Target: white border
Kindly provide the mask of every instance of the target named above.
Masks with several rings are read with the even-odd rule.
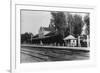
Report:
[[[23,71],[21,72],[25,71],[23,72],[28,71],[33,71],[44,70],[59,69],[74,68],[86,67],[90,66],[95,65],[95,48],[96,50],[95,45],[95,27],[94,23],[95,21],[95,17],[94,8],[90,7],[92,8],[79,7],[79,8],[76,6],[73,7],[75,8],[68,6],[69,7],[65,6],[67,7],[63,6],[65,7],[61,6],[54,6],[50,5],[52,6],[35,5],[27,4],[29,5],[17,4],[13,4],[12,2],[12,20],[11,24],[13,25],[11,27],[12,31],[11,29],[12,35],[11,34],[12,40],[12,44],[11,48],[14,48],[12,49],[11,50],[11,54],[12,52],[11,57],[12,55],[11,60],[11,68],[12,72],[18,72]],[[90,14],[90,22],[91,20],[90,25],[91,25],[90,28],[90,42],[91,40],[90,46],[91,44],[90,51],[91,49],[90,56],[90,60],[76,61],[71,61],[55,62],[46,62],[36,63],[20,64],[20,9],[38,10],[42,10],[55,11],[55,10],[58,11],[64,11],[79,12],[89,12]]]

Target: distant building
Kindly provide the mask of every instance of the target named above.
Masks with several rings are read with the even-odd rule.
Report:
[[[44,38],[46,34],[47,35],[48,33],[55,32],[55,30],[48,27],[40,27],[39,31],[38,35],[39,33],[39,38]]]
[[[72,35],[70,35],[68,36],[63,39],[65,43],[66,46],[71,47],[75,47],[77,44],[77,38],[76,38]]]
[[[90,38],[89,33],[87,29],[88,29],[87,26],[88,25],[84,23],[84,26],[82,28],[82,32],[80,36],[78,36],[78,46],[83,47],[89,47],[90,45]]]
[[[54,29],[47,27],[40,27],[39,32],[38,34],[33,37],[32,42],[34,44],[41,44],[42,42],[42,45],[45,45],[50,44],[48,45],[52,44],[55,45],[53,44],[59,45],[57,44],[62,44],[63,40],[56,32],[55,29]]]

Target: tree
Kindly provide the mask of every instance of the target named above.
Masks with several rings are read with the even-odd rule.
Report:
[[[76,37],[81,34],[82,28],[83,23],[82,18],[80,15],[67,13],[66,18],[69,30],[68,29],[69,33],[69,34],[74,35]]]
[[[68,26],[68,30],[69,34],[71,34],[72,36],[73,32],[73,21],[74,19],[72,15],[73,14],[67,13],[66,18]]]
[[[84,18],[84,22],[86,23],[87,27],[87,34],[90,34],[90,21],[89,14],[87,14]]]
[[[29,37],[29,43],[32,43],[32,38],[34,35],[30,32],[28,33]]]
[[[21,34],[21,43],[26,42],[27,43],[31,43],[33,35],[34,34],[26,32],[23,34]]]
[[[55,27],[55,30],[56,28],[58,32],[63,38],[70,34],[71,35],[75,35],[73,36],[77,37],[81,34],[82,30],[83,23],[82,16],[75,14],[68,13],[64,12],[51,12],[52,16],[52,22],[54,22],[53,27]]]
[[[24,34],[21,34],[21,42],[22,44],[25,40],[25,38]]]
[[[82,16],[78,15],[74,15],[74,22],[73,20],[74,24],[73,27],[74,25],[74,29],[73,33],[74,33],[76,37],[81,34],[82,30],[83,23],[82,18]]]
[[[54,20],[53,17],[50,21],[49,28],[54,29],[56,29],[54,24]]]
[[[62,39],[65,35],[66,25],[66,21],[65,14],[62,12],[51,12],[52,17],[52,21],[55,23],[51,26],[54,26],[57,31],[60,36],[61,34]]]

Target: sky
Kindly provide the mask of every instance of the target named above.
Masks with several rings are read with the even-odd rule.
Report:
[[[48,27],[50,23],[51,16],[50,12],[42,11],[34,11],[26,10],[22,10],[21,13],[21,33],[30,32],[34,33],[32,34],[37,34],[39,30],[39,29],[41,26],[46,27]]]
[[[48,27],[50,23],[50,20],[52,17],[51,13],[48,11],[36,11],[32,10],[34,11],[30,10],[21,10],[21,33],[30,32],[34,34],[34,35],[37,34],[38,34],[39,29],[41,26],[44,27]],[[70,13],[73,14],[78,14],[82,16],[83,17],[87,14],[85,13]]]

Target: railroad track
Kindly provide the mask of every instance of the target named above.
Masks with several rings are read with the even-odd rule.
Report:
[[[43,61],[47,61],[48,60],[34,55],[33,55],[26,52],[21,51],[21,53],[25,54],[29,56],[30,56],[35,59],[39,62]]]
[[[33,58],[37,58],[39,62],[40,61],[58,61],[71,60],[75,59],[75,57],[71,55],[73,53],[69,52],[64,53],[54,52],[55,51],[48,49],[50,50],[44,49],[46,50],[33,49],[27,48],[29,49],[25,48],[22,48],[21,51],[21,53],[23,53],[33,57]],[[66,58],[63,56],[67,55],[67,57]],[[85,56],[82,57],[89,57],[87,56],[83,55]],[[63,50],[62,52],[64,52]],[[77,53],[76,52],[76,54],[77,54]],[[81,55],[80,54],[80,56],[81,56]]]
[[[49,54],[49,55],[45,53],[40,52],[40,53],[37,51],[34,52],[33,50],[31,51],[32,50],[27,50],[23,49],[25,50],[20,50],[22,51],[20,52],[28,55],[39,59],[43,61],[49,61],[56,60],[54,61],[59,60],[65,59],[63,58],[62,58],[56,55]],[[52,58],[52,59],[51,60],[51,58]]]

